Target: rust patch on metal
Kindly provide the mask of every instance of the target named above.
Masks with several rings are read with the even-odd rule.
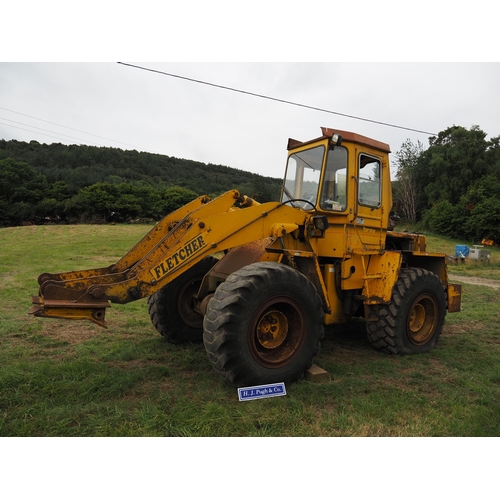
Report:
[[[344,140],[372,147],[379,150],[390,153],[390,146],[387,144],[377,140],[369,138],[365,136],[348,131],[338,130],[330,129],[332,128],[321,127],[322,132],[325,137],[332,137],[336,133],[341,135]]]
[[[449,284],[447,288],[448,304],[448,312],[452,313],[453,312],[460,312],[461,308],[461,294],[462,286],[458,284]]]
[[[265,251],[267,246],[271,244],[272,240],[271,238],[265,238],[265,239],[254,241],[231,249],[214,267],[210,273],[213,276],[224,279],[235,271],[240,269],[246,265],[251,264],[258,261],[260,257]]]

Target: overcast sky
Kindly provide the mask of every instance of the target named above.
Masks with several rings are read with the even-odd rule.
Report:
[[[498,94],[500,87],[500,63],[153,63],[129,62],[135,65],[210,83],[360,118],[356,119],[248,95],[111,62],[107,63],[13,63],[0,63],[0,138],[48,143],[83,144],[133,149],[228,166],[273,177],[282,177],[288,137],[305,141],[320,136],[320,126],[353,131],[388,143],[394,153],[407,138],[428,145],[429,133],[437,133],[453,125],[478,126],[491,137],[500,135],[500,108]],[[369,122],[365,119],[427,132],[422,133]]]
[[[500,65],[497,60],[496,17],[490,0],[476,0],[473,9],[450,9],[447,2],[422,0],[417,4],[391,0],[357,1],[355,13],[350,6],[317,0],[305,4],[296,0],[255,0],[238,8],[229,0],[179,2],[147,0],[138,3],[89,0],[83,6],[56,0],[37,2],[19,0],[3,6],[4,23],[0,32],[0,139],[108,146],[144,151],[228,166],[278,178],[283,175],[288,137],[305,141],[319,136],[321,126],[352,131],[386,142],[395,153],[407,138],[428,145],[428,137],[456,124],[469,128],[477,124],[489,137],[500,136],[499,103]],[[167,73],[333,112],[314,110],[122,65],[116,60]],[[179,61],[248,61],[244,62],[183,62]],[[388,123],[390,127],[365,120]],[[417,129],[426,133],[397,128]]]

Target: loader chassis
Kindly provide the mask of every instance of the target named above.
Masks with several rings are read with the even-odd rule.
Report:
[[[202,196],[164,218],[129,252],[115,264],[105,268],[56,274],[43,273],[39,278],[39,293],[33,300],[32,314],[41,317],[89,320],[106,327],[104,316],[109,302],[124,303],[148,297],[149,314],[156,329],[170,342],[203,341],[212,366],[226,381],[238,386],[298,380],[310,366],[319,350],[325,325],[345,323],[354,315],[365,316],[368,339],[375,348],[397,354],[425,353],[437,343],[446,313],[460,311],[461,286],[448,283],[445,255],[427,252],[425,235],[389,231],[392,202],[388,145],[353,133],[322,128],[322,137],[304,143],[290,139],[288,159],[280,201],[260,204],[233,189],[215,199]]]

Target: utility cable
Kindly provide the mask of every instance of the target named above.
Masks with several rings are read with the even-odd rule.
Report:
[[[274,101],[309,109],[345,117],[353,119],[390,127],[406,130],[433,136],[438,134],[430,132],[397,125],[356,116],[307,105],[273,97],[255,93],[243,90],[221,85],[166,72],[127,63],[122,62],[118,62],[118,64],[142,70],[160,74],[171,77],[193,82],[222,89],[244,94],[260,98]]]
[[[87,132],[77,129],[46,120],[29,115],[2,107],[0,109],[6,111],[27,117],[47,123],[78,132],[82,133],[102,139],[113,142],[129,146],[135,149],[137,149],[132,145],[111,139],[101,136]]]
[[[79,138],[56,132],[42,128],[34,126],[24,123],[8,119],[0,116],[0,119],[3,120],[21,125],[27,126],[33,129],[41,130],[45,132],[49,132],[53,133],[58,134],[59,137],[65,137],[79,141],[82,141]],[[3,123],[5,125],[21,129],[20,127],[16,127],[16,126]],[[103,144],[95,143],[93,143],[99,146],[103,146]],[[46,134],[41,134],[44,135],[48,135]],[[51,137],[55,137],[53,136],[48,136]],[[23,129],[21,130],[25,130],[27,129]],[[26,131],[30,131],[32,130],[28,130]]]
[[[71,142],[65,139],[51,135],[39,132],[16,126],[5,123],[0,122],[0,124],[13,128],[17,129],[22,130],[36,134],[41,135],[62,141],[72,144]],[[82,145],[81,142],[80,145]]]

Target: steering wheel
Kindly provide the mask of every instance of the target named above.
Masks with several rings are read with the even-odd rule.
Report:
[[[282,204],[291,203],[293,204],[295,202],[300,203],[304,204],[302,205],[308,204],[312,206],[312,210],[316,208],[314,204],[311,201],[303,199],[290,199],[286,201]],[[302,208],[305,210],[305,206],[299,207]]]

